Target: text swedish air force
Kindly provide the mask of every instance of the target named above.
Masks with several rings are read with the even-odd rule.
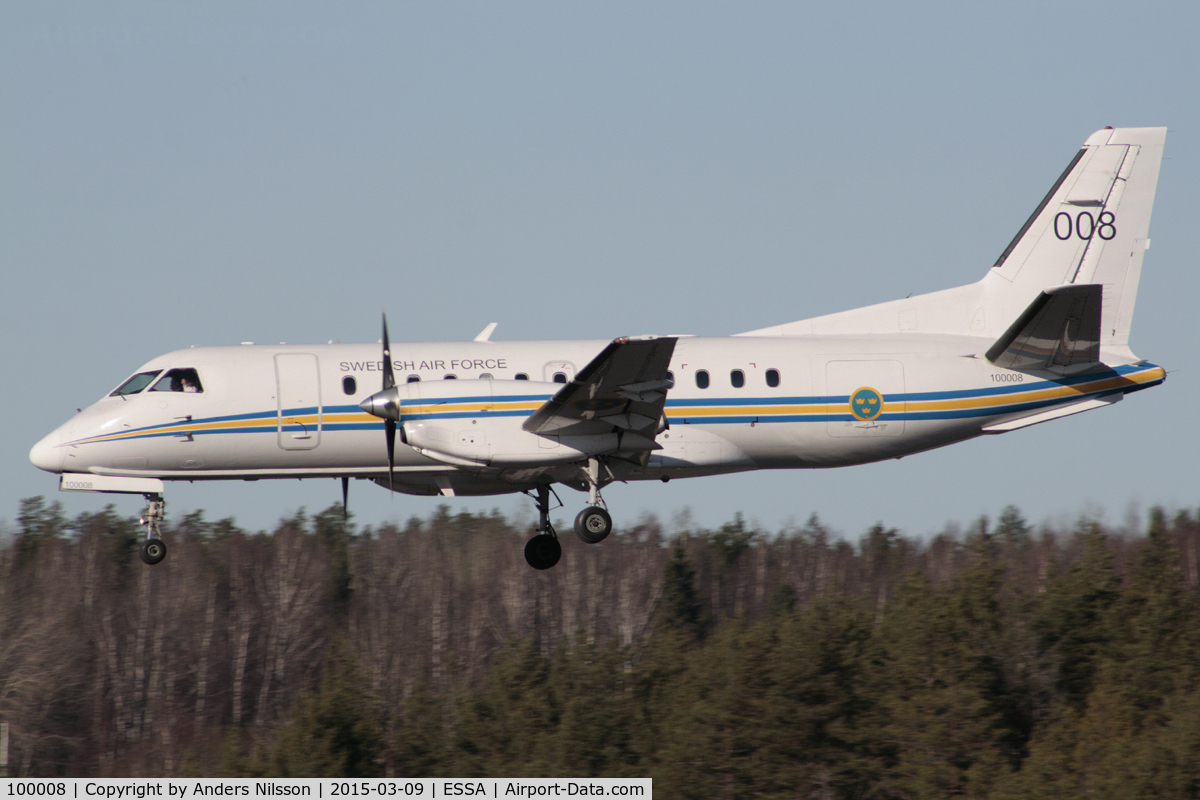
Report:
[[[474,369],[507,369],[507,358],[497,358],[483,359],[438,359],[417,361],[393,360],[393,371],[425,371],[453,369],[469,370]],[[383,371],[384,361],[343,361],[338,364],[342,372]]]

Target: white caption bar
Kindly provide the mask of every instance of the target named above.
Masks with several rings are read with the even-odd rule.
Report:
[[[652,778],[613,779],[609,778],[360,779],[26,779],[1,778],[0,783],[0,800],[46,798],[67,798],[71,800],[143,800],[149,798],[176,798],[186,800],[213,797],[334,798],[419,798],[431,800],[438,798],[522,798],[605,797],[652,798]]]

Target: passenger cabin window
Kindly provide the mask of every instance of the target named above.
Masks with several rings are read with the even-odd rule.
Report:
[[[561,372],[556,372],[553,376],[553,382],[561,384],[565,384],[567,380],[565,373]]]
[[[480,380],[492,380],[494,375],[485,372],[480,374]]]
[[[731,385],[735,388],[742,388],[745,384],[745,376],[743,371],[735,369],[731,371],[730,377]]]
[[[697,370],[695,377],[697,387],[701,389],[708,389],[710,381],[709,373],[705,370]]]
[[[456,380],[457,376],[454,374],[447,374],[444,376],[444,380]]]
[[[672,371],[668,371],[666,374],[666,377],[669,384],[667,388],[669,389],[674,387],[675,380],[674,375]]]
[[[154,384],[150,391],[162,391],[192,393],[198,393],[203,391],[195,369],[189,368],[178,368],[169,370]]]
[[[773,388],[780,386],[780,375],[777,369],[768,369],[766,372],[766,382],[768,386]]]
[[[522,381],[528,381],[529,379],[528,375],[524,373],[517,373],[515,376],[515,380]]]
[[[159,375],[159,370],[137,373],[128,379],[110,394],[110,396],[121,396],[135,394],[141,391],[152,382],[155,377]]]
[[[406,382],[411,383],[420,382],[420,376],[416,374],[411,374],[407,376]]]
[[[342,386],[344,394],[349,395],[355,394],[356,390],[356,379],[352,376],[343,377]]]

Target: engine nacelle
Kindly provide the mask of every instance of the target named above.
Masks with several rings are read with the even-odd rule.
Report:
[[[615,451],[619,443],[617,433],[585,436],[548,436],[533,434],[522,429],[522,423],[560,388],[562,384],[527,381],[470,380],[444,380],[402,384],[396,387],[399,408],[401,441],[428,457],[458,466],[534,467],[574,462],[595,454]]]

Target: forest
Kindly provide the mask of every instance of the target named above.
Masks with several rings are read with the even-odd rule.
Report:
[[[67,519],[58,503],[26,498],[0,545],[0,720],[11,725],[10,777],[264,776],[653,777],[656,796],[670,798],[1200,797],[1200,512],[1152,509],[1145,519],[1119,528],[1084,515],[1064,529],[1030,525],[1016,508],[934,536],[913,538],[878,523],[854,541],[830,533],[814,515],[803,527],[760,531],[739,516],[714,531],[683,523],[667,528],[652,516],[594,546],[566,540],[561,564],[543,573],[527,568],[521,551],[530,531],[498,514],[454,514],[448,506],[404,524],[360,528],[337,507],[282,518],[272,532],[250,532],[196,513],[167,521],[168,559],[152,568],[138,560],[139,523],[108,508]]]

